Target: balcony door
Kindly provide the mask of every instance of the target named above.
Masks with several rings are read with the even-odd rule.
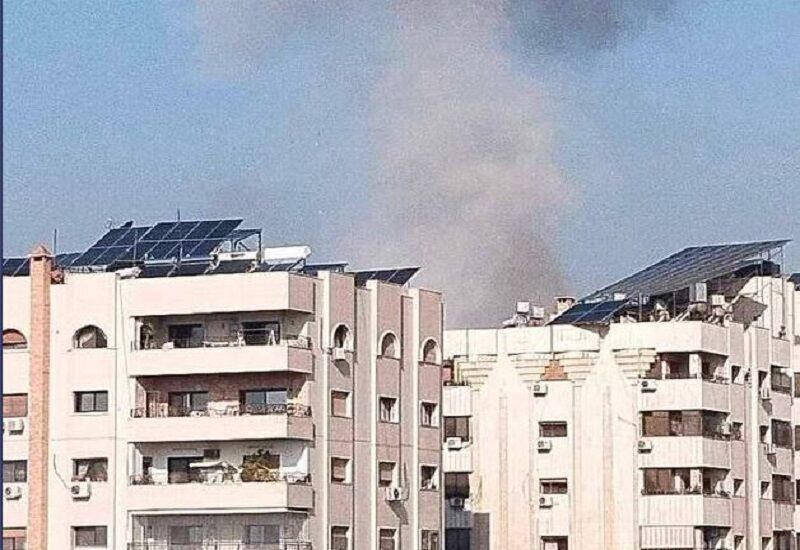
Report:
[[[202,346],[204,338],[204,330],[202,324],[177,324],[168,326],[168,339],[177,348],[193,348]]]
[[[208,392],[171,392],[168,394],[169,400],[169,416],[190,416],[194,413],[199,415],[207,413],[209,395]]]
[[[242,391],[240,395],[240,401],[241,409],[244,414],[281,414],[286,412],[286,406],[288,394],[287,389],[277,389],[251,390]]]

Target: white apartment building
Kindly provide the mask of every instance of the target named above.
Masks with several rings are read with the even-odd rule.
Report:
[[[272,550],[439,549],[441,528],[440,431],[442,304],[441,294],[408,286],[417,268],[349,272],[345,264],[309,264],[307,247],[263,249],[259,230],[239,229],[240,219],[114,227],[86,252],[53,256],[41,245],[29,257],[3,261],[3,549],[101,548],[137,550]]]
[[[558,314],[547,323],[542,312],[523,309],[507,328],[446,331],[445,357],[453,366],[443,392],[445,536],[447,550],[599,550],[644,549],[788,550],[799,547],[800,507],[796,506],[800,473],[797,426],[800,416],[794,372],[800,365],[800,279],[783,275],[779,260],[784,241],[689,248],[573,304],[571,300],[559,300]]]

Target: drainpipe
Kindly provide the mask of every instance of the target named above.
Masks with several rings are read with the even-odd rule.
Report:
[[[40,550],[47,550],[48,534],[49,422],[49,411],[51,308],[50,290],[53,256],[45,246],[40,244],[36,246],[29,256],[30,266],[30,343],[29,366],[29,415],[30,429],[29,434],[28,479],[28,522],[27,535],[28,547]]]

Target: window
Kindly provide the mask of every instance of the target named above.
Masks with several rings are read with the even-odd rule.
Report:
[[[81,527],[73,527],[73,531],[74,547],[103,547],[107,546],[107,526],[83,526]]]
[[[686,468],[649,468],[643,470],[644,482],[644,487],[643,494],[648,495],[680,494],[693,493],[700,493],[701,488],[692,486],[691,481],[690,470]]]
[[[340,325],[334,330],[333,341],[333,347],[348,350],[352,349],[350,343],[350,332],[346,325]]]
[[[3,483],[22,483],[27,481],[27,461],[23,460],[16,461],[3,461]]]
[[[331,529],[331,550],[349,550],[349,528],[344,526],[333,526]]]
[[[14,329],[5,329],[2,334],[3,338],[3,350],[27,349],[27,341],[23,334],[19,331]]]
[[[420,408],[420,420],[421,426],[430,427],[438,427],[438,408],[436,403],[426,402],[422,402]]]
[[[277,322],[256,321],[252,322],[243,322],[241,330],[242,336],[242,340],[244,344],[249,346],[256,345],[277,345],[280,341],[280,324]]]
[[[396,533],[395,529],[379,529],[379,550],[395,550],[396,548],[395,535]]]
[[[465,473],[454,473],[446,472],[444,475],[444,482],[445,498],[452,498],[456,497],[461,498],[469,498],[470,491],[469,474]]]
[[[381,422],[388,422],[395,423],[399,421],[397,411],[397,399],[390,397],[379,397],[379,417]]]
[[[246,544],[279,545],[281,536],[280,529],[280,525],[246,525],[245,540]]]
[[[771,366],[770,372],[771,386],[772,390],[779,393],[791,394],[792,390],[792,378],[787,374],[787,370],[781,367]]]
[[[381,356],[385,358],[400,358],[400,347],[396,336],[393,333],[389,332],[383,336],[380,347],[381,351]]]
[[[73,460],[73,481],[85,481],[104,482],[108,480],[108,462],[107,458],[89,458],[87,459],[77,459]]]
[[[331,393],[331,415],[338,417],[351,417],[349,401],[350,392],[334,390]]]
[[[89,391],[87,392],[75,392],[74,397],[74,411],[79,413],[100,412],[108,412],[108,391]]]
[[[541,537],[542,545],[542,550],[568,550],[568,537]]]
[[[169,416],[190,416],[207,414],[209,394],[207,391],[195,391],[193,392],[170,392],[168,395],[169,407],[168,412]]]
[[[24,528],[20,529],[12,529],[3,529],[2,548],[4,550],[25,550],[26,544],[26,533]]]
[[[734,492],[734,496],[739,497],[743,497],[745,496],[744,492],[745,488],[743,479],[734,479],[733,484]]]
[[[420,469],[420,485],[422,490],[438,490],[438,474],[437,467],[423,465]]]
[[[187,483],[198,480],[195,476],[196,471],[191,468],[190,464],[203,461],[203,456],[196,456],[194,457],[168,457],[167,461],[168,479],[168,483]]]
[[[768,498],[770,487],[770,483],[766,481],[762,481],[761,484],[761,498],[765,498],[764,499]]]
[[[394,484],[395,476],[395,470],[396,464],[393,462],[385,462],[381,461],[383,462],[379,462],[379,470],[378,474],[379,476],[378,483],[379,487],[389,487]]]
[[[470,550],[471,546],[471,533],[472,529],[468,528],[449,528],[446,530],[445,545],[446,550]]]
[[[567,422],[539,422],[539,437],[567,437]]]
[[[566,479],[542,479],[540,482],[540,494],[566,494],[568,491],[568,484]]]
[[[773,500],[777,502],[789,503],[794,502],[794,487],[790,476],[774,475],[772,477],[772,482]]]
[[[284,414],[288,411],[286,406],[288,397],[288,392],[286,388],[280,389],[248,390],[240,392],[240,412],[243,414]],[[206,397],[206,404],[208,398]]]
[[[460,417],[444,417],[444,438],[457,437],[465,441],[468,441],[470,437],[469,422],[469,417],[465,416]]]
[[[175,545],[180,545],[201,544],[203,541],[203,525],[190,525],[188,526],[170,526],[169,531],[170,546]]]
[[[421,530],[421,550],[439,550],[439,535],[438,531],[426,530]]]
[[[7,394],[3,396],[3,412],[2,414],[4,418],[26,417],[28,413],[28,398],[27,394]]]
[[[792,427],[790,422],[776,420],[772,420],[772,441],[777,447],[786,448],[792,448]]]
[[[94,325],[87,325],[76,331],[73,337],[73,347],[77,349],[86,349],[107,348],[107,339],[103,331]]]
[[[204,338],[204,328],[202,324],[177,324],[168,326],[168,339],[174,348],[196,348],[202,346]]]
[[[424,342],[422,353],[422,362],[430,364],[439,364],[439,350],[437,342],[433,339],[429,339]]]
[[[350,460],[346,458],[335,457],[331,457],[331,481],[337,483],[349,483],[350,481],[349,470]]]

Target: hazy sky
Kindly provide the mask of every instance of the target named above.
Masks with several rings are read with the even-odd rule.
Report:
[[[337,236],[350,229],[357,214],[393,207],[374,196],[375,159],[388,153],[376,145],[385,131],[372,115],[376,94],[405,23],[383,2],[343,0],[341,10],[308,7],[265,13],[244,21],[189,2],[17,2],[4,2],[4,255],[22,255],[58,227],[60,252],[86,248],[104,232],[105,220],[150,222],[174,218],[178,206],[184,219],[238,215],[263,228],[267,244],[311,243],[319,260],[338,260],[354,246]],[[597,0],[603,14],[582,11],[588,0],[569,0],[576,10],[553,8],[553,0],[531,0],[532,9],[513,1],[505,13],[512,29],[501,35],[509,67],[532,88],[548,146],[541,155],[558,170],[564,196],[554,200],[521,192],[516,204],[531,200],[547,205],[531,209],[530,224],[544,218],[554,258],[563,274],[562,289],[578,294],[597,288],[686,245],[800,236],[800,5],[794,2],[664,1],[651,13],[639,13],[625,0]],[[789,266],[800,270],[800,243],[788,247]],[[611,27],[597,29],[593,16]]]

